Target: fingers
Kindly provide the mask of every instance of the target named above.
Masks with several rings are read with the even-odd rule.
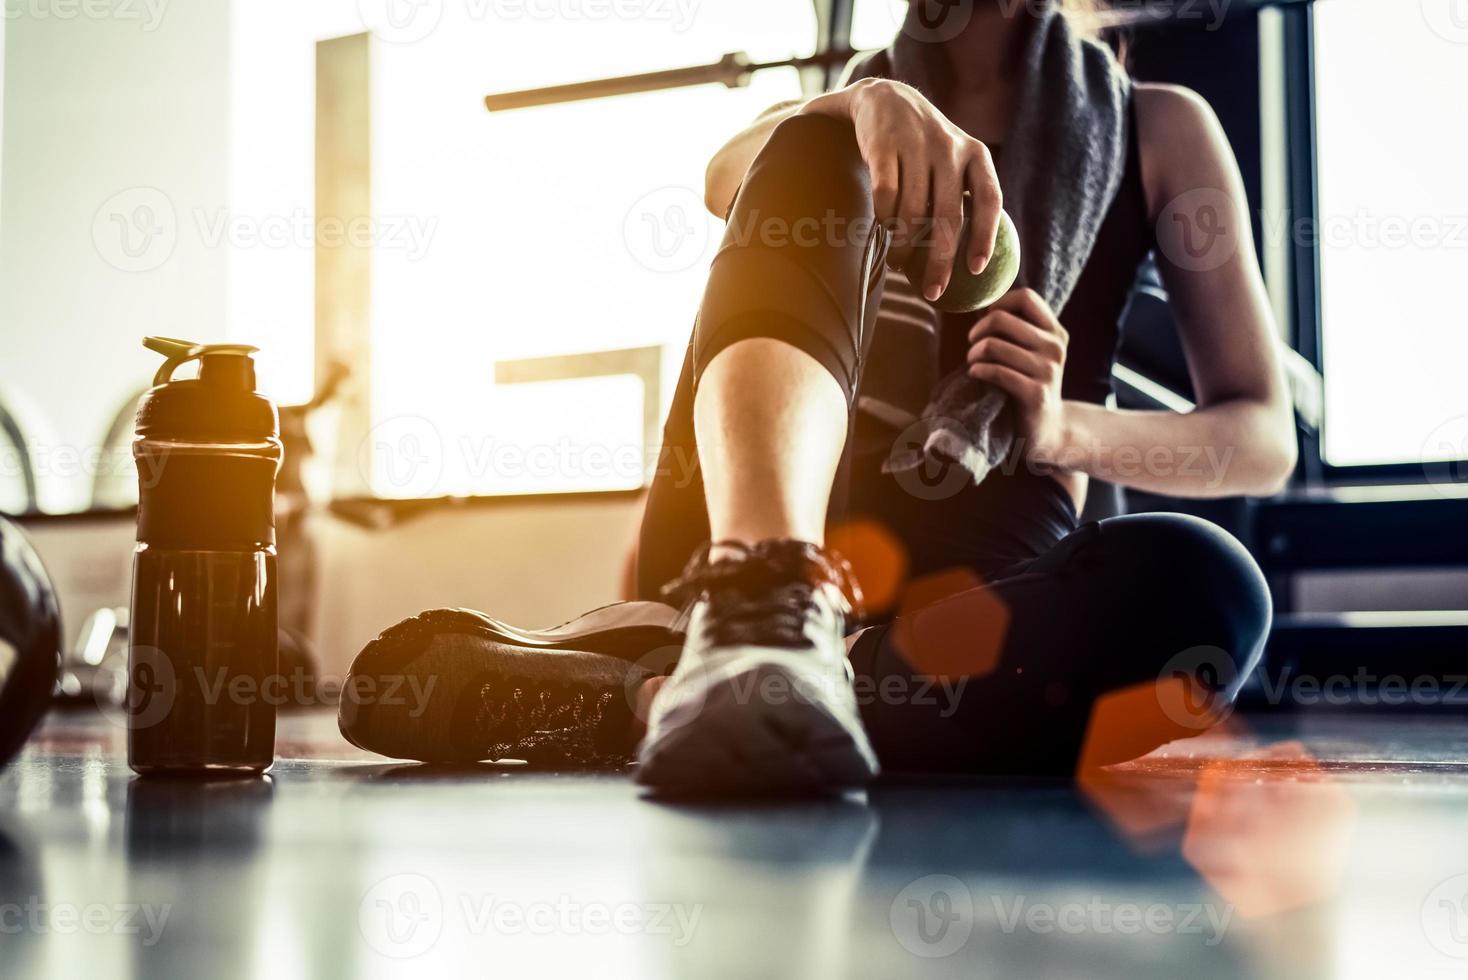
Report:
[[[973,139],[965,148],[965,175],[970,198],[970,228],[966,251],[968,269],[974,274],[981,273],[991,259],[998,232],[1003,199],[998,177],[990,152],[983,143]]]
[[[967,358],[969,366],[981,363],[991,363],[1007,366],[1034,380],[1046,383],[1052,382],[1059,373],[1059,364],[1053,359],[1046,357],[1005,338],[990,336],[981,339],[970,348]]]
[[[922,230],[928,214],[930,186],[930,169],[925,155],[914,153],[902,156],[900,164],[900,188],[895,215],[897,224],[894,240],[904,244],[910,249],[922,246]]]
[[[947,288],[960,244],[963,219],[963,175],[956,158],[950,156],[934,170],[931,183],[932,235],[924,276],[923,293],[929,301],[937,300]]]
[[[857,139],[871,174],[876,219],[894,228],[888,264],[900,268],[918,247],[923,249],[923,265],[917,285],[929,300],[937,300],[947,288],[956,260],[977,274],[990,261],[999,225],[1002,201],[997,172],[987,147],[958,130],[916,90],[900,83],[883,80],[865,80],[850,87],[846,111],[855,125]],[[970,195],[969,235],[964,243],[964,192]]]
[[[893,153],[873,154],[867,158],[872,180],[872,187],[875,216],[878,221],[887,221],[895,214],[900,186],[900,169],[897,155]]]
[[[1046,329],[1011,313],[991,308],[975,325],[970,331],[968,337],[971,348],[990,338],[1002,339],[1050,360],[1063,363],[1066,351],[1066,340],[1053,330]]]
[[[990,311],[1008,312],[1057,335],[1064,343],[1068,343],[1069,335],[1050,306],[1038,293],[1029,288],[1012,289],[990,307]]]
[[[1035,406],[1043,399],[1043,387],[1041,383],[1006,365],[989,362],[979,362],[968,367],[968,374],[975,379],[988,382],[1006,393],[1022,406]]]

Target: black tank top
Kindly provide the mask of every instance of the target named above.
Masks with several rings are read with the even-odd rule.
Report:
[[[1155,246],[1155,232],[1150,222],[1142,176],[1134,108],[1128,135],[1127,162],[1118,191],[1099,229],[1094,247],[1059,318],[1070,336],[1062,385],[1063,398],[1100,404],[1112,393],[1112,370],[1120,341],[1120,320],[1141,262]],[[966,335],[978,318],[972,314],[944,315],[940,333],[939,361],[941,377],[965,364],[968,345]]]

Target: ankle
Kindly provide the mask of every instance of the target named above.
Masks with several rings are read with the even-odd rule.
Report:
[[[809,535],[782,532],[782,533],[742,535],[738,534],[715,535],[709,547],[708,558],[710,562],[743,558],[762,549],[767,549],[782,543],[805,544],[811,545],[818,549],[824,549],[823,535]]]
[[[825,540],[824,529],[786,525],[724,527],[711,535],[712,547],[710,557],[715,560],[725,557],[737,556],[742,551],[751,551],[764,543],[786,541],[807,543],[824,549]]]

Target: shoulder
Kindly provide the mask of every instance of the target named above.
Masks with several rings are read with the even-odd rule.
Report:
[[[1216,116],[1208,103],[1200,94],[1184,86],[1150,82],[1136,82],[1133,87],[1137,119],[1145,137],[1147,130],[1183,128],[1199,129],[1218,125]]]
[[[1151,216],[1159,214],[1163,203],[1190,187],[1215,186],[1238,170],[1230,145],[1214,110],[1202,96],[1186,87],[1168,84],[1138,82],[1134,85],[1133,95],[1143,180]]]

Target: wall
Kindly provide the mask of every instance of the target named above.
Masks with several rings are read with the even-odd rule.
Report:
[[[323,672],[340,676],[361,647],[381,630],[424,609],[446,606],[474,607],[517,625],[535,628],[556,625],[580,613],[620,598],[623,569],[641,512],[641,499],[616,494],[521,499],[437,509],[386,528],[365,528],[325,515],[319,521],[323,552],[315,634]],[[131,515],[22,519],[61,596],[68,649],[72,648],[85,616],[101,606],[125,606],[129,603],[133,530]]]
[[[4,187],[0,215],[0,384],[38,445],[43,507],[68,510],[86,503],[87,481],[68,477],[79,463],[67,454],[99,443],[114,412],[150,373],[156,357],[140,348],[144,334],[208,336],[222,331],[226,290],[225,254],[198,233],[197,215],[216,213],[228,203],[229,5],[219,4],[20,5],[14,17],[7,11],[5,42]],[[59,390],[73,391],[74,398],[56,399]],[[44,401],[44,414],[26,408]]]
[[[537,628],[557,625],[581,613],[621,598],[622,576],[641,511],[641,501],[624,495],[586,495],[521,502],[511,499],[472,506],[436,510],[391,528],[367,530],[335,519],[324,522],[322,576],[325,587],[318,607],[317,638],[324,664],[342,670],[364,643],[389,625],[428,608],[461,606],[479,609],[516,625]]]

